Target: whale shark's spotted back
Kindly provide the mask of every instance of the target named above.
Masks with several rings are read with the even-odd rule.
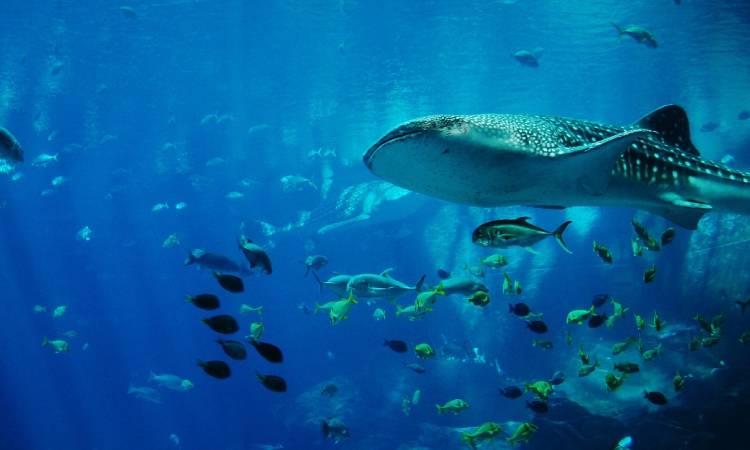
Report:
[[[490,114],[465,116],[439,116],[444,120],[461,117],[484,135],[503,139],[520,149],[536,155],[551,157],[560,156],[630,130],[645,129],[653,132],[633,143],[617,162],[612,175],[650,183],[666,183],[678,186],[685,181],[685,177],[702,174],[719,177],[728,181],[740,183],[750,183],[750,175],[702,158],[690,140],[687,116],[680,106],[669,105],[645,117],[630,127],[620,127],[568,118],[549,116],[534,116]]]

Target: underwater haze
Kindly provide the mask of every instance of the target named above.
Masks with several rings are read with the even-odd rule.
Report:
[[[697,230],[669,220],[671,215],[634,208],[544,204],[543,199],[495,208],[443,201],[379,175],[362,161],[366,151],[401,123],[428,115],[493,113],[560,116],[625,127],[665,105],[677,104],[687,112],[691,142],[720,174],[750,169],[750,2],[697,0],[412,0],[285,0],[265,2],[238,0],[3,0],[0,16],[0,280],[1,289],[0,450],[261,450],[306,449],[430,450],[446,449],[731,450],[748,448],[750,381],[750,215],[717,209],[699,199],[677,197],[673,205],[698,211]],[[482,226],[501,238],[483,247],[475,230]],[[396,158],[402,173],[417,172],[420,161]],[[669,141],[671,122],[646,131]],[[512,181],[522,186],[527,175],[522,169]],[[596,153],[596,142],[576,149]]]

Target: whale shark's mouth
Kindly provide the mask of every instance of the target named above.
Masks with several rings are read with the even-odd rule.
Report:
[[[363,161],[368,168],[372,169],[372,162],[377,151],[384,146],[403,140],[418,137],[426,133],[435,132],[455,125],[461,122],[461,118],[454,116],[432,116],[408,122],[399,126],[388,133],[367,150],[363,157]]]

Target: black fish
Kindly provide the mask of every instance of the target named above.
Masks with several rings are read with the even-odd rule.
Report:
[[[650,391],[644,391],[644,397],[652,403],[656,405],[662,406],[667,404],[667,400],[665,396],[661,393],[656,391],[648,392]]]
[[[702,125],[700,129],[701,132],[711,132],[715,130],[719,127],[719,123],[713,122],[707,122]]]
[[[410,363],[412,364],[405,364],[405,368],[406,367],[419,374],[422,374],[426,372],[425,368],[419,364],[415,363]]]
[[[602,306],[608,301],[612,298],[609,294],[597,294],[593,297],[592,304],[594,307],[598,308]]]
[[[231,334],[236,332],[240,329],[236,321],[232,316],[226,315],[218,315],[208,318],[202,319],[202,322],[206,324],[213,330],[219,333],[226,334]]]
[[[553,376],[549,381],[550,384],[555,385],[559,385],[563,383],[565,381],[566,377],[564,373],[560,371],[556,371],[553,375]]]
[[[740,307],[742,315],[743,314],[744,314],[748,306],[750,306],[750,298],[746,299],[748,300],[742,301],[736,301],[735,303]],[[709,332],[711,332],[710,329]]]
[[[194,305],[199,308],[205,310],[214,310],[219,308],[220,304],[218,297],[212,294],[201,294],[194,296],[190,295],[186,296],[186,300]]]
[[[589,318],[588,323],[588,327],[593,328],[597,328],[604,324],[607,319],[607,315],[604,313],[602,314],[594,315]]]
[[[533,332],[537,333],[538,334],[543,334],[547,332],[548,330],[547,324],[540,320],[535,320],[527,323],[528,328]]]
[[[262,267],[266,274],[272,274],[272,268],[271,261],[264,249],[243,235],[239,236],[238,244],[240,249],[243,254],[252,268],[258,266]]]
[[[235,360],[242,360],[246,359],[247,354],[246,350],[244,346],[241,342],[230,340],[217,339],[216,342],[222,346],[222,348],[226,355]]]
[[[744,110],[740,112],[737,117],[740,120],[747,120],[749,117],[750,119],[750,111]]]
[[[451,277],[451,273],[443,269],[438,269],[437,272],[437,276],[441,279],[446,279]]]
[[[257,372],[256,373],[257,377],[266,388],[274,392],[279,392],[279,393],[287,391],[287,385],[286,381],[282,378],[278,376],[274,375],[263,375]]]
[[[338,391],[339,390],[338,386],[332,383],[327,385],[321,390],[321,395],[329,397],[329,398],[334,396]]]
[[[662,233],[661,238],[661,245],[664,246],[672,242],[674,238],[676,233],[674,228],[669,227]]]
[[[516,399],[522,396],[523,392],[521,388],[517,386],[507,386],[509,387],[500,388],[499,391],[500,395],[510,399]]]
[[[275,363],[279,363],[283,362],[283,354],[280,348],[270,343],[251,340],[250,342],[251,344],[263,358],[270,362]]]
[[[224,362],[219,360],[207,361],[198,360],[197,363],[204,371],[207,374],[215,378],[220,379],[225,379],[230,377],[231,373],[230,367]]]
[[[226,274],[221,274],[215,271],[214,275],[217,280],[222,287],[228,291],[234,293],[240,293],[244,291],[244,283],[242,279],[234,275]]]
[[[406,342],[399,340],[386,340],[384,341],[384,345],[388,347],[395,352],[400,353],[406,353],[408,350],[408,346]]]
[[[541,414],[548,413],[549,409],[548,403],[540,400],[534,400],[532,401],[527,401],[526,406],[534,412]]]
[[[518,303],[514,304],[509,304],[509,312],[514,314],[520,317],[524,317],[528,315],[531,311],[529,306],[524,303]]]

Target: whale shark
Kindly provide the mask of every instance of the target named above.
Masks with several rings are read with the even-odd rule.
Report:
[[[301,212],[298,220],[279,227],[266,222],[260,222],[263,234],[268,237],[289,231],[308,232],[322,235],[345,230],[361,225],[367,225],[371,226],[400,220],[417,212],[425,202],[425,198],[411,191],[380,180],[371,180],[349,186],[341,191],[335,200],[329,201],[312,211]]]
[[[687,114],[681,106],[667,104],[628,126],[618,126],[555,116],[490,114],[480,115],[442,115],[417,119],[401,125],[388,133],[367,150],[363,157],[364,163],[371,172],[387,181],[404,188],[452,202],[485,207],[519,205],[560,209],[573,206],[615,206],[636,208],[659,215],[687,229],[695,229],[703,215],[711,211],[750,214],[750,174],[703,158],[691,141]]]

